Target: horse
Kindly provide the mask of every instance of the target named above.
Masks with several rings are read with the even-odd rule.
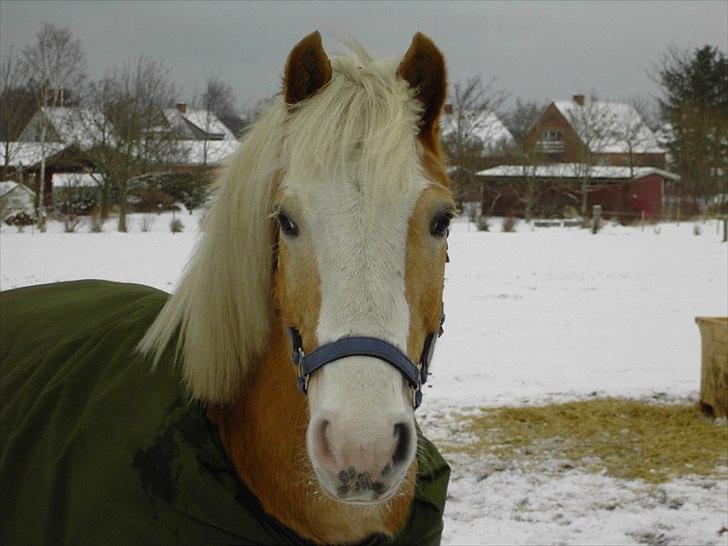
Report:
[[[286,59],[282,90],[242,138],[240,147],[220,171],[195,251],[172,296],[139,285],[93,282],[66,283],[3,292],[2,454],[0,484],[4,492],[3,543],[286,543],[344,544],[439,543],[449,468],[416,427],[415,414],[444,317],[442,300],[449,224],[456,211],[439,139],[439,119],[447,93],[444,55],[425,34],[416,33],[403,59],[377,60],[355,42],[344,55],[328,57],[317,31],[295,44]],[[242,520],[257,528],[251,535],[237,528]],[[142,504],[152,515],[139,516]]]

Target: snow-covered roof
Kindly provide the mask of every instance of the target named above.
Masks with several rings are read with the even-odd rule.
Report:
[[[31,195],[33,195],[33,191],[25,185],[18,183],[14,181],[9,180],[7,181],[0,181],[0,199],[6,195],[17,188],[19,188],[18,191],[22,191]]]
[[[97,187],[103,180],[103,176],[99,173],[54,173],[52,176],[52,184],[54,188],[59,187]]]
[[[26,167],[39,164],[44,154],[47,160],[47,158],[55,154],[68,147],[68,144],[57,142],[45,142],[45,154],[42,153],[42,147],[40,143],[36,142],[16,142],[0,143],[0,160],[4,161],[6,149],[6,147],[10,149],[9,165],[13,167]]]
[[[480,171],[476,173],[477,176],[498,177],[510,178],[517,177],[552,178],[582,178],[588,173],[589,177],[595,179],[630,179],[634,173],[634,178],[640,178],[652,174],[657,174],[669,179],[678,180],[679,176],[673,173],[652,167],[636,167],[631,171],[630,166],[603,166],[599,165],[591,166],[579,163],[555,163],[546,165],[503,165]]]
[[[108,120],[102,112],[95,109],[75,107],[44,107],[43,111],[53,128],[60,141],[69,144],[73,143],[85,148],[89,148],[103,141],[109,141],[111,134],[111,126]]]
[[[658,142],[662,147],[667,148],[667,146],[675,140],[674,132],[672,124],[668,123],[664,123],[655,131],[655,135]]]
[[[205,141],[191,140],[179,141],[179,156],[178,163],[186,165],[194,165],[215,164],[220,162],[238,150],[239,142],[234,140],[215,140]],[[205,145],[206,147],[206,158],[205,155]]]
[[[222,140],[236,140],[233,134],[227,127],[213,112],[202,109],[187,109],[184,113],[175,107],[164,111],[164,115],[171,127],[182,131],[188,137],[195,137],[194,130],[189,127],[188,124],[193,126],[196,130],[209,135],[222,135]]]
[[[628,103],[585,99],[583,105],[571,100],[557,100],[553,103],[559,111],[569,122],[584,144],[588,144],[592,153],[628,153],[631,147],[633,153],[665,153],[664,149],[660,144],[654,132],[648,127],[635,108]]]
[[[463,135],[477,139],[481,143],[487,152],[492,151],[500,145],[506,145],[513,142],[513,136],[501,121],[495,113],[483,111],[478,112],[472,111],[464,111],[460,120],[459,120],[456,112],[449,114],[444,114],[441,118],[441,131],[443,138],[447,138],[457,132],[459,123]]]

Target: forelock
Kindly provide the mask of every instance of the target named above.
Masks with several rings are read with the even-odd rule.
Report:
[[[333,73],[330,82],[314,96],[292,107],[287,123],[283,159],[287,174],[296,177],[296,184],[310,184],[323,178],[354,176],[368,184],[364,191],[378,194],[407,191],[417,177],[419,160],[422,150],[417,138],[421,107],[406,82],[397,75],[398,60],[374,60],[359,44],[351,43],[349,54],[331,59]]]

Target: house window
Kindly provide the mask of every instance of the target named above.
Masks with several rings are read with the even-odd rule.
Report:
[[[546,130],[543,134],[543,140],[550,142],[558,142],[562,141],[562,132],[557,130]]]

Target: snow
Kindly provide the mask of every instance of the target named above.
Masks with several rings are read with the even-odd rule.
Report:
[[[490,472],[478,461],[461,459],[449,462],[457,469],[462,465],[468,465],[466,472],[456,472],[451,480],[447,509],[448,519],[443,538],[444,544],[725,544],[726,535],[719,539],[718,532],[725,523],[727,487],[725,481],[693,477],[681,478],[663,485],[651,486],[639,481],[618,480],[608,476],[588,474],[574,470],[559,472],[535,472],[517,467]]]
[[[628,153],[631,145],[634,153],[665,153],[653,131],[646,125],[637,111],[632,105],[623,102],[601,101],[592,101],[586,98],[583,107],[572,100],[557,100],[553,102],[556,107],[571,125],[584,142],[590,142],[591,151],[595,153]],[[589,137],[584,133],[599,134],[598,138]]]
[[[432,376],[418,415],[423,430],[435,443],[451,437],[456,413],[479,407],[564,401],[606,395],[695,401],[700,384],[700,342],[695,316],[728,316],[728,245],[721,243],[716,221],[637,227],[607,226],[596,236],[580,228],[534,228],[520,222],[515,233],[502,233],[496,220],[490,233],[478,232],[461,219],[452,226],[445,288],[446,333],[438,343]],[[722,526],[728,526],[728,486],[724,477],[685,476],[661,485],[586,473],[554,462],[540,468],[519,460],[495,463],[458,454],[449,456],[452,472],[443,544],[728,544],[728,534],[717,535]],[[177,214],[187,228],[180,234],[169,232],[170,214],[159,216],[150,233],[140,232],[140,215],[133,215],[131,233],[116,234],[110,221],[104,233],[62,233],[62,226],[52,222],[48,233],[24,232],[3,225],[0,235],[0,285],[2,289],[63,280],[97,278],[148,284],[170,292],[182,271],[196,239],[199,215]],[[696,224],[702,233],[693,235]]]
[[[103,175],[99,173],[54,173],[52,176],[52,183],[53,187],[98,187],[103,181]]]
[[[67,144],[78,144],[81,148],[88,149],[101,142],[110,141],[111,124],[103,113],[97,109],[74,107],[44,107],[43,111],[61,141]]]
[[[7,180],[9,181],[0,181],[0,198],[1,198],[14,189],[20,185],[14,181]]]
[[[223,135],[223,140],[235,140],[234,136],[224,123],[213,113],[207,110],[201,109],[192,109],[188,108],[184,113],[175,108],[164,110],[164,114],[169,124],[173,127],[185,129],[184,122],[190,123],[203,132],[210,134]]]
[[[479,140],[486,152],[492,151],[501,145],[510,145],[513,141],[513,136],[495,113],[483,111],[479,112],[467,111],[462,113],[461,129],[467,136]],[[446,138],[451,134],[457,132],[457,122],[455,114],[444,114],[441,118],[441,131],[444,138]]]
[[[177,161],[179,164],[190,165],[214,164],[220,162],[237,151],[240,143],[236,140],[210,140],[206,141],[190,140],[177,141],[179,148],[178,153],[179,157]],[[205,159],[205,146],[206,148],[206,162]]]
[[[652,167],[635,167],[631,169],[627,166],[614,166],[596,165],[590,166],[579,163],[555,163],[546,165],[502,165],[477,172],[477,176],[502,177],[518,177],[531,176],[539,178],[579,178],[583,176],[588,168],[590,177],[596,179],[624,179],[639,178],[653,174],[657,174],[669,179],[678,180],[679,176],[664,170]]]
[[[9,166],[16,167],[26,167],[38,164],[44,156],[41,143],[35,142],[28,142],[13,141],[5,143],[0,143],[0,153],[4,159],[6,155],[6,149],[9,149]],[[50,157],[61,151],[70,145],[58,142],[45,142],[45,158]]]
[[[14,181],[9,180],[7,181],[0,181],[0,220],[16,212],[21,211],[27,214],[32,215],[34,211],[34,192],[29,188],[23,184],[19,184]]]

